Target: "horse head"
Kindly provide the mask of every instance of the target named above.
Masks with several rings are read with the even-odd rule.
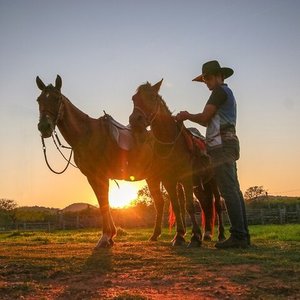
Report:
[[[160,89],[163,79],[152,86],[149,82],[138,87],[136,94],[132,96],[133,106],[134,104],[133,110],[129,118],[129,122],[132,128],[136,131],[141,132],[145,130],[152,123],[155,118],[157,114],[159,109],[160,101],[159,102],[160,97],[158,93]]]
[[[55,86],[51,85],[46,86],[41,79],[37,75],[36,81],[38,88],[42,91],[40,95],[37,99],[39,106],[39,110],[40,116],[38,126],[38,130],[40,131],[42,138],[47,138],[51,136],[54,129],[62,114],[62,96],[61,92],[62,80],[58,74],[55,82]]]

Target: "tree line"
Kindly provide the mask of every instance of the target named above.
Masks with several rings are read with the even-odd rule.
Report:
[[[64,225],[68,224],[68,220],[73,220],[76,218],[82,220],[87,224],[81,226],[88,226],[90,221],[91,225],[95,224],[101,225],[101,217],[99,209],[91,207],[78,212],[64,212],[58,209],[39,207],[18,207],[17,201],[2,198],[0,201],[0,228],[9,225],[13,226],[19,223],[28,222],[40,222],[61,223],[64,219]],[[131,207],[124,209],[112,209],[113,216],[121,226],[126,223],[134,226],[138,224],[146,226],[152,226],[155,214],[155,211],[148,187],[146,185],[138,191],[138,197]],[[263,186],[252,186],[247,189],[244,194],[247,207],[255,209],[270,209],[276,207],[288,207],[300,205],[300,197],[271,196]],[[164,225],[167,225],[169,209],[169,202],[167,193],[163,188],[161,189],[165,202]]]

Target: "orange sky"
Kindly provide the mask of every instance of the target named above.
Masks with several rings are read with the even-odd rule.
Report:
[[[236,73],[227,82],[234,92],[238,106],[238,121],[237,130],[241,143],[241,158],[238,163],[240,183],[243,191],[251,186],[262,185],[271,194],[300,196],[300,161],[299,157],[300,141],[299,135],[300,121],[299,81],[300,59],[300,2],[291,0],[241,1],[155,1],[151,2],[113,1],[76,1],[71,5],[66,1],[46,1],[39,5],[34,1],[0,1],[0,34],[1,38],[0,57],[0,198],[14,199],[20,205],[38,205],[62,208],[74,202],[87,202],[96,205],[96,199],[84,176],[77,170],[71,168],[61,176],[54,175],[47,168],[44,162],[38,129],[38,107],[35,101],[39,94],[34,78],[38,75],[48,84],[53,83],[57,74],[61,74],[63,81],[62,92],[80,109],[95,118],[101,116],[104,110],[124,124],[128,124],[128,117],[132,110],[131,98],[138,86],[147,81],[154,83],[164,78],[160,93],[174,113],[184,110],[196,113],[201,111],[210,94],[205,86],[191,81],[196,75],[200,74],[202,63],[212,59],[218,59],[222,65],[232,67]],[[64,161],[56,155],[55,148],[47,141],[50,161],[57,170],[64,166]],[[196,125],[204,135],[206,129]]]

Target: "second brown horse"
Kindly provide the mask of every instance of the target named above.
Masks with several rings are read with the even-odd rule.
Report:
[[[193,198],[193,191],[200,202],[205,216],[205,239],[211,239],[213,231],[214,216],[213,197],[215,195],[215,205],[218,216],[219,232],[218,239],[221,240],[225,238],[222,217],[222,209],[220,203],[220,197],[212,171],[208,161],[197,160],[188,147],[184,132],[186,129],[182,123],[176,122],[166,104],[158,93],[162,82],[161,81],[152,86],[150,83],[143,84],[138,88],[136,93],[132,98],[134,106],[133,111],[129,119],[131,125],[137,136],[141,136],[145,133],[147,126],[151,126],[151,132],[154,139],[154,156],[157,164],[161,166],[159,170],[159,175],[169,195],[176,218],[177,234],[175,238],[177,244],[184,240],[185,229],[184,218],[184,210],[180,209],[180,204],[176,192],[176,186],[180,183],[184,190],[186,207],[191,219],[192,225],[192,237],[190,246],[196,246],[201,244],[201,231],[199,226],[195,217],[195,210]],[[161,211],[160,203],[155,203],[157,211]],[[158,219],[156,223],[160,223]]]

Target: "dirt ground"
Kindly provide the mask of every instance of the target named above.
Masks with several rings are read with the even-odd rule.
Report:
[[[161,241],[156,243],[145,241],[127,241],[125,236],[111,249],[93,250],[94,242],[82,236],[81,240],[67,241],[52,240],[44,237],[33,236],[30,240],[8,240],[0,244],[0,299],[152,299],[300,299],[300,281],[299,256],[297,260],[298,243],[282,248],[282,244],[275,246],[257,245],[245,250],[216,250],[213,242],[205,243],[201,249],[188,249],[184,247],[175,248],[171,246],[169,241]]]

